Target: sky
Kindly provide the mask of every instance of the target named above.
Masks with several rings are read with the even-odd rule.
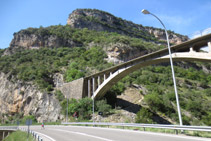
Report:
[[[0,48],[7,48],[13,38],[13,33],[20,31],[21,29],[25,29],[29,27],[37,27],[37,28],[41,26],[46,27],[52,25],[59,25],[57,24],[65,25],[67,21],[68,15],[74,10],[80,8],[87,8],[103,10],[123,19],[131,21],[137,24],[141,24],[145,26],[151,26],[159,28],[162,28],[162,26],[157,19],[150,15],[145,15],[141,13],[141,9],[146,9],[160,18],[165,25],[167,29],[183,35],[194,35],[200,31],[211,32],[211,0],[0,0]]]

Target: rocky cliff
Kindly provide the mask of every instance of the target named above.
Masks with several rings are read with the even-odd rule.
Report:
[[[95,10],[89,9],[77,9],[70,14],[68,20],[67,19],[67,24],[74,28],[87,28],[91,30],[104,31],[113,32],[117,32],[117,33],[145,39],[147,40],[151,40],[154,38],[153,37],[159,40],[166,40],[166,38],[164,30],[151,27],[145,27],[141,25],[116,17],[109,13],[94,9]],[[173,33],[174,32],[169,32],[169,37],[170,43],[174,44],[178,44],[180,43],[188,40],[188,37]]]
[[[45,28],[40,27],[39,30],[37,30],[33,28],[29,28],[26,30],[22,30],[18,32],[13,34],[14,37],[10,44],[10,48],[13,48],[22,47],[26,49],[37,49],[41,47],[71,47],[80,46],[80,44],[78,44],[71,39],[67,39],[61,38],[58,36],[50,34],[48,30]]]
[[[77,9],[70,14],[66,23],[71,26],[69,27],[81,29],[86,28],[90,30],[100,31],[115,32],[121,34],[144,39],[144,40],[154,42],[160,44],[165,43],[165,38],[165,34],[164,30],[151,27],[145,27],[139,24],[136,24],[132,22],[124,20],[120,18],[116,17],[109,13],[102,11],[94,9]],[[79,47],[84,45],[70,38],[63,38],[59,35],[56,35],[49,32],[48,28],[41,27],[37,29],[33,28],[29,28],[26,30],[22,30],[16,33],[14,33],[14,37],[10,44],[10,46],[4,54],[6,55],[16,51],[18,47],[26,49],[36,49],[42,47]],[[170,43],[174,44],[178,44],[189,39],[185,36],[173,33],[174,32],[169,32]]]
[[[1,115],[6,115],[1,118],[5,120],[9,117],[7,116],[12,116],[16,114],[22,114],[23,116],[28,115],[34,115],[36,118],[38,122],[47,121],[55,121],[61,118],[60,112],[61,108],[59,103],[58,101],[53,94],[44,93],[40,91],[34,86],[30,84],[23,84],[19,81],[14,83],[8,80],[8,76],[3,73],[0,73],[0,102],[0,106],[1,110],[0,111]]]

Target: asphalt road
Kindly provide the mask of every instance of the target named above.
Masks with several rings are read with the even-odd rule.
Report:
[[[202,138],[194,137],[189,137],[182,135],[175,135],[169,134],[157,133],[138,131],[129,130],[117,129],[108,128],[92,127],[71,126],[45,126],[45,129],[41,129],[41,126],[31,126],[30,129],[38,133],[44,140],[45,141],[211,141],[211,139]]]

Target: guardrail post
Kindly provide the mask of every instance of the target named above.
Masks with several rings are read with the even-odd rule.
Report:
[[[5,133],[3,130],[3,135],[2,139],[4,139]]]
[[[143,127],[143,128],[145,132],[145,127]]]
[[[176,128],[175,133],[177,136],[178,134],[178,130]]]

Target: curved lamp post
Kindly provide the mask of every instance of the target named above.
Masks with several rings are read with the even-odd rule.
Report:
[[[180,107],[178,95],[177,90],[176,82],[175,77],[173,64],[171,51],[170,46],[168,35],[166,28],[162,21],[155,15],[151,13],[147,10],[143,9],[142,12],[144,14],[149,14],[153,16],[157,19],[159,20],[159,21],[162,25],[164,27],[167,41],[168,48],[170,59],[170,61],[172,73],[173,80],[175,93],[177,105],[178,114],[179,118],[180,125],[183,125],[182,120]]]
[[[66,122],[68,122],[68,97],[67,99],[67,103],[66,116]]]

